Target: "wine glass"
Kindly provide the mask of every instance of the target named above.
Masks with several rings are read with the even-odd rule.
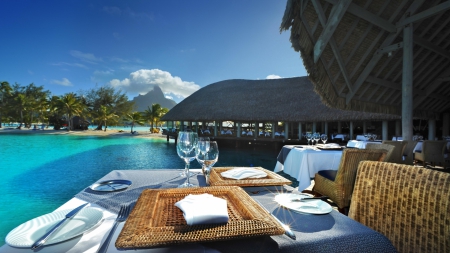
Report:
[[[207,152],[203,153],[199,151],[196,152],[196,158],[198,162],[202,165],[202,168],[205,167],[204,172],[207,184],[209,185],[209,176],[212,166],[218,161],[219,151],[218,146],[216,141],[210,141],[209,144],[209,149]]]
[[[195,159],[195,148],[197,144],[198,140],[198,136],[196,133],[190,132],[181,132],[178,134],[177,147],[177,153],[179,153],[180,158],[182,158],[185,162],[185,169],[183,173],[180,173],[181,176],[183,176],[187,177],[187,182],[179,186],[180,187],[190,187],[194,186],[189,183],[189,178],[192,174],[189,173],[189,165],[191,161]]]
[[[197,152],[199,152],[203,155],[207,153],[209,151],[210,145],[210,138],[208,137],[200,137],[198,141],[198,145]],[[203,164],[201,164],[202,166],[202,172],[205,173],[205,168]]]
[[[306,137],[308,144],[309,146],[310,144],[309,145],[311,138],[312,140],[312,133],[308,133],[310,132],[306,133]]]
[[[315,143],[315,145],[317,145],[319,140],[320,140],[321,136],[320,138],[320,133],[316,132],[316,134],[315,132],[313,136]]]
[[[325,144],[326,144],[328,138],[327,134],[323,134],[321,135],[321,139],[324,145]]]

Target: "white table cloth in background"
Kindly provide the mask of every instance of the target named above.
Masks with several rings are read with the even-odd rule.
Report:
[[[319,170],[336,170],[338,169],[342,154],[342,150],[314,150],[305,146],[302,148],[295,148],[290,151],[284,162],[284,165],[278,162],[274,170],[276,172],[283,170],[283,172],[295,178],[299,181],[298,191],[302,191],[311,185],[311,180]]]
[[[347,135],[343,134],[338,134],[330,136],[333,138],[331,139],[341,139],[341,141],[344,141],[347,137]]]
[[[366,148],[366,144],[369,143],[381,144],[382,142],[363,141],[351,140],[349,142],[348,140],[347,147],[352,148],[364,149]]]
[[[367,141],[368,139],[368,137],[366,137],[363,135],[357,135],[356,138],[357,141]]]

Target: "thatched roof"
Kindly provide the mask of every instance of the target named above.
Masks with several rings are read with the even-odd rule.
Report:
[[[402,103],[403,27],[408,26],[413,27],[413,88],[414,118],[436,118],[443,112],[449,112],[450,106],[450,2],[442,0],[425,1],[399,0],[320,0],[314,1],[288,0],[280,30],[291,30],[290,40],[295,51],[300,52],[306,69],[314,87],[325,103],[335,108],[373,112],[401,114]]]
[[[295,78],[256,80],[227,80],[211,84],[197,91],[182,101],[169,111],[161,120],[166,121],[223,121],[260,122],[278,121],[295,122],[305,122],[365,120],[399,119],[399,116],[391,115],[341,110],[328,107],[322,103],[319,95],[314,92],[312,84],[307,77],[297,77]]]

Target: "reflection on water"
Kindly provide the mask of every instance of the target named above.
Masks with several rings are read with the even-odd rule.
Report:
[[[125,137],[109,137],[25,134],[0,134],[1,146],[1,164],[2,169],[0,189],[0,203],[9,208],[0,208],[0,217],[10,217],[0,220],[0,245],[4,245],[4,238],[10,230],[28,220],[52,211],[67,201],[79,192],[112,170],[149,169],[161,169],[165,168],[178,169],[184,168],[184,163],[177,155],[173,139],[168,144],[165,139],[156,139]],[[238,149],[223,146],[219,148],[219,160],[214,167],[233,166],[260,166],[270,170],[275,167],[277,153],[272,148]],[[200,168],[199,164],[195,161],[191,163],[191,168]]]

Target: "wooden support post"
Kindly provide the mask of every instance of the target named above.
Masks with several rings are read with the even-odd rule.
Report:
[[[428,140],[435,140],[436,134],[436,121],[433,117],[433,119],[429,119],[428,122]]]
[[[366,134],[367,132],[367,122],[365,121],[363,121],[363,134]]]
[[[339,134],[342,133],[342,123],[343,122],[339,121],[338,120],[337,125],[338,123],[337,130]]]
[[[382,123],[382,140],[388,140],[388,122],[387,120],[383,120]]]
[[[349,133],[350,137],[349,135],[350,140],[351,140],[355,139],[353,137],[354,134],[353,133],[353,121],[350,121]]]
[[[414,24],[410,23],[403,28],[403,60],[402,83],[402,134],[403,140],[411,141],[413,136],[413,25]]]
[[[316,122],[313,122],[312,127],[312,132],[315,133],[316,131]]]
[[[239,139],[241,136],[241,122],[237,122],[237,135],[236,135]]]
[[[302,124],[300,121],[298,124],[298,139],[301,140],[302,138]]]
[[[323,133],[327,135],[328,135],[328,122],[324,122],[324,126]]]
[[[289,123],[287,122],[285,122],[284,138],[286,141],[288,139],[289,131]]]

